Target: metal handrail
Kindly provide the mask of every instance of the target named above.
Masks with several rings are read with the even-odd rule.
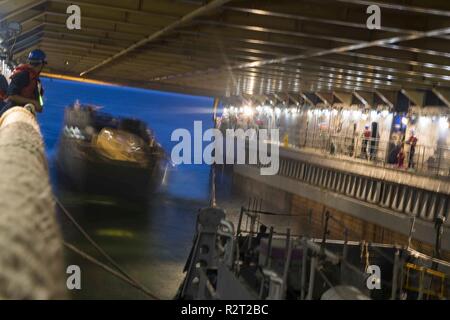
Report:
[[[383,140],[376,138],[366,138],[358,136],[347,136],[323,134],[312,137],[308,137],[305,132],[299,132],[298,137],[290,138],[289,147],[296,149],[311,149],[316,150],[328,156],[346,157],[349,159],[361,159],[370,161],[373,164],[380,166],[401,169],[410,169],[410,171],[431,175],[447,177],[450,176],[450,147],[446,146],[431,146],[423,144],[419,144],[415,145],[413,153],[411,153],[411,147],[407,142],[395,140]],[[403,163],[399,162],[397,156],[402,144],[404,147],[404,159]],[[279,142],[283,145],[283,140]]]

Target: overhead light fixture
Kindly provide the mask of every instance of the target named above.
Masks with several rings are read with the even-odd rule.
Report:
[[[449,127],[448,117],[444,116],[443,116],[439,118],[439,127],[442,129],[448,129]]]

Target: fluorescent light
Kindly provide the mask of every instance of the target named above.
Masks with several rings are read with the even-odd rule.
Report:
[[[449,127],[448,117],[445,117],[443,116],[439,118],[439,127],[442,129],[448,129]]]

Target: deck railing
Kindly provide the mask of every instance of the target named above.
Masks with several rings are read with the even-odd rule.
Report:
[[[446,146],[428,146],[423,144],[419,144],[412,148],[408,143],[391,140],[384,140],[371,138],[331,135],[326,134],[313,136],[308,136],[307,132],[299,132],[298,136],[290,137],[288,141],[289,146],[295,149],[312,150],[316,150],[329,156],[344,157],[348,159],[356,159],[368,161],[370,164],[402,170],[406,170],[432,176],[450,177],[450,148]],[[399,161],[399,154],[403,145],[404,161]],[[280,137],[280,143],[283,143],[283,137]]]

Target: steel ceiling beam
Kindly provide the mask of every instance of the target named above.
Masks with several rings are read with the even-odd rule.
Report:
[[[83,15],[83,22],[88,21],[98,22],[103,23],[109,23],[113,25],[123,25],[129,27],[134,27],[139,29],[140,30],[143,28],[147,28],[151,26],[150,24],[130,22],[112,19],[101,18]],[[65,22],[66,17],[67,19],[67,14],[63,13],[56,12],[48,9],[48,10],[43,13],[48,17],[50,17],[63,18]],[[114,31],[114,29],[99,29],[97,30],[110,31]],[[132,32],[132,34],[138,34],[143,35],[143,32],[136,33]],[[83,23],[83,28],[86,24],[87,23]],[[61,26],[65,27],[65,23]],[[158,26],[154,26],[155,30]]]
[[[435,66],[430,64],[430,65],[428,66],[433,67]],[[418,62],[418,64],[419,64],[419,63]]]
[[[303,44],[291,44],[284,42],[279,42],[269,41],[258,39],[241,37],[239,38],[222,35],[224,34],[216,35],[207,33],[186,31],[182,30],[180,34],[189,36],[186,38],[192,41],[204,41],[208,43],[216,40],[220,36],[222,47],[227,47],[233,43],[244,43],[246,48],[251,45],[254,46],[285,48],[295,50],[319,50],[323,48]],[[339,55],[354,57],[364,57],[382,61],[388,61],[403,64],[414,65],[426,68],[433,68],[447,70],[450,68],[447,63],[443,64],[430,63],[429,60],[424,59],[417,56],[417,53],[426,54],[431,54],[431,52],[426,53],[419,49],[415,48],[413,53],[408,51],[411,58],[401,59],[391,57],[396,56],[401,48],[396,49],[386,48],[385,47],[386,53],[381,54],[377,52],[377,54],[367,54],[359,52],[347,52],[339,53]],[[450,59],[450,51],[448,54],[438,53],[447,59]],[[411,60],[413,55],[416,57],[416,60]],[[389,55],[387,53],[391,51],[393,52]],[[283,51],[280,50],[277,54]],[[448,60],[448,61],[450,65],[450,60]]]
[[[213,60],[214,60],[214,59],[213,58]],[[270,74],[269,75],[270,77]]]
[[[349,106],[352,104],[353,98],[353,94],[351,93],[339,91],[333,91],[334,96],[340,100],[344,105]]]
[[[203,25],[213,26],[225,28],[230,28],[242,30],[259,32],[276,34],[297,37],[313,38],[319,40],[333,41],[341,43],[356,44],[362,41],[357,39],[334,35],[327,35],[315,34],[306,32],[290,30],[280,29],[271,28],[260,25],[253,25],[222,22],[223,21],[217,21],[203,20],[198,22]]]
[[[366,20],[367,18],[366,10],[360,10],[360,14],[354,17],[355,11],[353,11],[347,16],[345,20],[342,20],[342,12],[332,12],[332,10],[326,12],[329,16],[324,15],[321,11],[319,15],[317,12],[312,13],[312,10],[308,11],[308,6],[302,6],[302,2],[294,8],[288,7],[284,8],[275,2],[274,5],[262,4],[262,8],[255,8],[231,6],[224,6],[224,9],[241,13],[286,19],[294,20],[304,22],[309,22],[339,26],[344,27],[355,28],[367,30]],[[385,17],[386,13],[383,17],[383,23],[378,30],[395,33],[411,34],[419,31],[423,31],[424,24],[420,24],[421,21],[417,22],[417,29],[413,30],[408,22],[409,27],[408,28],[392,25],[394,21],[398,24],[402,20],[391,14],[388,19]],[[343,11],[349,9],[348,8],[339,8]],[[347,19],[354,18],[350,21]]]
[[[330,92],[316,91],[318,92],[314,92],[317,97],[319,97],[326,106],[332,106],[333,104],[333,94],[334,93]]]
[[[344,87],[351,90],[372,90],[376,88],[388,90],[399,90],[402,86],[375,84],[367,84],[360,81],[350,80],[331,79],[322,75],[314,74],[305,74],[294,77],[276,76],[269,76],[271,77],[256,74],[245,70],[235,71],[235,78],[246,79],[250,78],[259,81],[259,84],[255,84],[255,88],[261,86],[261,82],[266,83],[281,83],[298,82],[305,79],[320,82],[322,88],[328,88],[331,92],[334,85],[339,84],[341,85],[337,88]],[[214,79],[200,78],[189,78],[188,82],[194,82],[200,79],[209,83],[219,82],[230,78],[226,73],[221,75],[215,75]]]
[[[300,42],[296,39],[289,40],[288,42],[287,39],[279,40],[275,40],[273,36],[268,37],[267,34],[253,31],[249,31],[244,35],[243,30],[238,34],[227,29],[215,30],[209,31],[204,28],[200,30],[196,29],[191,31],[185,30],[180,30],[180,33],[187,33],[199,36],[212,37],[223,39],[236,39],[237,36],[242,41],[250,43],[262,44],[290,48],[323,50],[332,48],[331,46],[323,47],[319,47],[317,44],[323,45],[325,43],[316,41],[312,36],[308,40],[304,39]],[[383,48],[395,51],[393,52],[404,51],[410,53],[417,54],[417,53],[439,57],[443,57],[450,58],[450,52],[435,50],[437,49],[431,49],[429,43],[426,43],[421,48],[402,45],[384,44],[379,47]],[[441,40],[439,43],[443,43]]]
[[[47,0],[30,0],[29,3],[28,3],[17,9],[11,12],[9,12],[4,15],[0,17],[0,23],[6,20],[8,20],[16,16],[33,8],[43,4],[47,2]]]
[[[291,93],[287,93],[288,97],[295,105],[299,106],[302,104],[301,97],[300,99],[297,97],[293,95],[295,94]]]
[[[138,9],[133,9],[124,7],[120,7],[111,5],[107,5],[91,2],[82,1],[60,0],[49,0],[49,2],[54,3],[60,3],[68,5],[75,4],[73,5],[78,5],[81,7],[89,7],[109,11],[114,11],[119,12],[136,14],[142,16],[146,16],[150,18],[155,16],[162,17],[174,20],[178,20],[180,16],[165,14],[167,13],[146,11]],[[174,5],[173,1],[170,5]]]
[[[42,42],[39,46],[47,52],[52,54],[52,57],[59,57],[61,62],[70,61],[69,65],[65,66],[66,70],[71,72],[74,76],[79,74],[74,70],[78,65],[82,66],[98,62],[102,58],[90,58],[77,54],[72,53],[69,57],[66,52],[59,51],[52,46],[44,42]],[[159,68],[163,69],[170,71],[175,69],[162,63],[154,62],[153,63],[139,64],[132,64],[132,63],[124,65],[124,69],[126,69],[130,72],[137,70],[142,70],[146,68]],[[55,65],[51,61],[51,66]]]
[[[363,105],[367,106],[372,107],[374,106],[375,96],[374,92],[366,91],[354,91],[354,93],[353,93],[357,99],[358,98],[361,101]]]
[[[364,39],[359,39],[344,37],[339,32],[337,35],[333,33],[327,34],[319,34],[312,32],[303,32],[290,30],[270,28],[263,25],[249,25],[245,24],[229,23],[218,21],[202,21],[201,23],[208,25],[221,27],[225,30],[230,29],[235,29],[255,33],[269,33],[275,35],[295,37],[302,38],[302,43],[304,43],[306,39],[311,42],[319,43],[318,40],[323,40],[335,42],[339,45],[346,44],[358,44],[373,41],[380,41],[378,40],[373,40],[371,33],[367,33]],[[388,43],[381,43],[377,46],[385,47],[396,50],[399,49],[391,44],[389,41]],[[402,40],[403,41],[415,40],[414,36],[422,32],[418,31],[410,35],[414,38]],[[415,48],[411,48],[411,50],[404,45],[402,49],[412,52],[416,52]],[[447,35],[447,33],[442,34],[437,34],[433,35],[433,39],[437,37]],[[439,42],[447,43],[448,40],[443,39]],[[298,42],[298,40],[292,39],[293,43]],[[350,31],[344,34],[352,34]],[[329,49],[334,46],[327,46]],[[312,45],[313,47],[317,47],[317,45]],[[320,48],[322,51],[324,48]]]
[[[435,36],[442,35],[450,33],[450,27],[443,28],[424,32],[419,32],[414,35],[410,35],[400,36],[366,42],[338,47],[332,49],[312,51],[308,53],[297,55],[287,56],[279,58],[263,60],[254,62],[224,67],[228,70],[240,69],[277,63],[284,63],[295,60],[301,59],[305,59],[324,56],[335,53],[339,53],[377,46],[385,44],[389,44]],[[212,70],[204,70],[203,73],[216,72],[221,69],[223,69],[223,67]],[[168,77],[182,77],[184,74],[176,74]],[[162,79],[155,79],[155,81],[162,80]],[[167,79],[167,77],[163,78],[163,79]]]
[[[417,6],[409,5],[404,2],[404,4],[392,3],[379,1],[369,0],[335,0],[339,2],[354,4],[366,6],[377,5],[382,8],[390,9],[394,10],[407,11],[421,14],[432,15],[437,15],[441,16],[450,17],[450,10],[444,10],[432,8],[427,7],[427,8]]]
[[[173,23],[162,29],[154,33],[123,50],[115,54],[109,58],[94,66],[82,72],[81,72],[80,76],[83,76],[99,68],[104,66],[109,63],[125,55],[139,47],[157,39],[162,36],[172,31],[178,27],[183,25],[204,14],[221,7],[221,6],[230,1],[231,0],[212,0],[212,1],[201,7],[189,13]]]
[[[438,88],[433,88],[433,90],[432,90],[435,95],[450,108],[450,89]]]
[[[404,95],[412,102],[417,106],[422,107],[424,106],[425,100],[425,93],[424,91],[410,90],[406,89],[402,89],[401,91],[403,95]]]
[[[315,106],[315,103],[302,91],[299,92],[299,93],[301,97],[302,97],[304,101],[308,102],[311,106]]]
[[[20,38],[29,33],[34,31],[35,30],[43,27],[45,25],[42,23],[37,23],[39,24],[35,24],[34,26],[22,31],[20,35],[17,37],[13,37],[5,40],[6,44],[7,43],[11,42],[18,38]]]
[[[448,58],[450,58],[450,52],[446,52],[428,49],[414,47],[402,46],[404,45],[385,44],[381,46],[390,49],[408,51],[408,52],[417,53],[435,56],[440,56]]]
[[[398,65],[404,65],[415,66],[423,68],[432,69],[438,69],[444,71],[450,71],[450,65],[440,65],[433,63],[394,58],[382,56],[360,53],[347,52],[341,54],[345,56],[360,58],[360,61],[354,59],[348,58],[347,60],[354,62],[362,63],[373,66],[376,66],[377,61],[388,63],[394,63]],[[275,51],[262,50],[258,49],[248,48],[248,46],[232,47],[232,43],[228,42],[223,43],[223,47],[227,49],[237,50],[263,54],[267,55],[271,55],[275,57],[283,55],[281,50]],[[191,37],[186,38],[179,39],[170,39],[165,42],[169,43],[173,43],[177,44],[185,41],[182,39],[187,39],[186,43],[187,42],[192,46],[199,49],[199,44],[198,39]],[[207,41],[201,41],[203,47],[206,46],[215,50],[220,50],[214,45]],[[375,60],[368,63],[362,59]],[[320,49],[318,48],[308,47],[311,49]]]
[[[14,50],[14,57],[19,56],[26,51],[28,51],[35,46],[41,42],[41,38],[37,38],[27,42],[25,45],[16,47]]]
[[[375,92],[386,104],[387,105],[392,109],[396,103],[397,101],[397,92],[395,91],[387,90],[383,90],[377,89],[379,90],[375,90]]]
[[[330,84],[338,87],[342,87],[348,90],[352,90],[355,88],[365,89],[369,88],[368,86],[360,85],[356,83],[345,81],[347,82],[339,81],[335,82],[328,79],[323,79],[315,75],[314,76],[308,77],[304,76],[303,79],[313,80],[317,82],[323,83],[323,88]],[[211,79],[207,78],[195,79],[190,79],[182,83],[202,83],[202,85],[208,85],[209,88],[216,84],[220,84],[219,87],[225,88],[227,83],[229,83],[231,79],[228,75],[224,75],[222,76],[218,76]],[[272,84],[275,80],[277,84],[282,82],[286,83],[294,81],[274,77],[270,79],[264,78],[258,77],[260,76],[250,75],[262,83],[266,83],[270,80]],[[122,72],[129,71],[127,72],[134,71],[124,66],[120,65],[119,69],[110,70],[109,76],[114,75],[118,75]],[[246,82],[241,80],[250,76],[243,69],[241,75],[236,74],[234,78],[239,80],[232,83],[244,83]],[[374,86],[376,87],[385,88],[382,86]],[[179,85],[182,82],[178,82]],[[270,90],[265,92],[271,92]],[[296,80],[300,81],[299,79]]]
[[[392,75],[392,79],[396,79],[397,70],[391,68],[390,70],[386,70],[387,74],[388,74]],[[413,71],[408,74],[411,76],[416,76],[422,78],[423,76],[424,75],[420,72],[415,72]],[[353,73],[360,72],[359,76],[366,76],[367,74],[363,72],[359,71],[356,71]],[[426,73],[425,76],[429,78],[434,76],[433,75],[432,73]],[[371,68],[379,69],[377,68],[379,67],[375,65],[369,66],[371,65],[367,65]],[[437,74],[436,77],[441,77],[442,80],[447,79],[444,77],[443,79],[441,74]],[[180,42],[179,38],[178,40],[169,40],[169,42],[177,41]],[[156,47],[152,47],[152,51],[154,51]],[[400,74],[404,74],[403,71],[400,70]],[[184,50],[184,48],[180,48],[180,50]],[[330,63],[334,60],[329,60]],[[429,66],[433,68],[434,65]],[[376,76],[374,77],[378,77],[380,76]],[[234,48],[230,48],[233,49],[234,51]],[[70,35],[70,33],[67,34]],[[320,64],[322,64],[321,61]],[[157,46],[156,49],[158,48]]]
[[[394,47],[396,48],[391,48],[387,46],[389,49],[394,50],[403,50],[416,53],[420,53],[434,55],[442,55],[450,58],[450,53],[447,54],[430,50],[425,50],[417,48],[406,48],[404,47],[400,48]],[[101,19],[90,17],[84,17],[84,19],[101,22],[102,21],[113,23],[115,21],[113,20]],[[305,49],[321,49],[323,48],[319,48],[310,46],[302,46],[304,50]],[[52,12],[48,12],[49,15],[54,15],[67,16],[64,14],[60,14]],[[347,55],[358,56],[358,53],[347,53]],[[110,29],[98,29],[100,32],[100,30],[104,30],[106,32]],[[128,24],[125,22],[118,22],[116,23],[123,24]],[[287,43],[285,46],[289,46]],[[392,59],[392,57],[389,58]]]
[[[344,61],[333,59],[317,59],[298,59],[301,60],[305,60],[304,64],[310,66],[316,66],[320,67],[324,66],[323,70],[328,70],[324,67],[327,67],[330,72],[349,73],[362,77],[370,77],[381,78],[383,77],[394,80],[400,77],[404,78],[405,75],[418,78],[417,80],[423,81],[423,77],[443,81],[450,81],[450,75],[428,72],[408,71],[410,69],[401,69],[379,65],[364,63],[361,62],[357,63],[353,63],[354,60]],[[201,47],[196,44],[195,46],[197,50],[192,54],[196,55],[200,55],[206,52],[213,55],[215,54],[219,55],[219,53],[212,52],[208,52],[205,47]],[[304,63],[288,63],[283,65],[291,69],[284,71],[289,72],[295,71],[294,67],[302,67]],[[340,64],[344,66],[344,68],[333,67],[329,67],[330,64]],[[231,54],[223,52],[227,56],[231,57]],[[234,49],[227,46],[227,51]],[[151,49],[152,51],[159,48],[157,46]],[[368,68],[369,72],[360,71]],[[163,49],[170,46],[162,45]],[[184,47],[179,50],[187,50]],[[380,73],[382,72],[387,72],[384,74]],[[273,58],[277,58],[274,55]]]
[[[371,32],[369,37],[362,31],[366,26],[353,16],[345,16],[345,10],[320,12],[316,1],[304,1],[263,2],[257,1],[233,2],[243,7],[235,10],[222,6],[226,11],[224,15],[214,15],[204,19],[213,23],[196,24],[200,20],[194,19],[195,27],[177,29],[176,38],[164,36],[164,41],[151,46],[144,44],[122,55],[128,57],[100,72],[98,76],[107,77],[113,74],[120,77],[148,66],[149,71],[133,77],[125,76],[131,82],[144,86],[146,81],[158,71],[161,82],[178,82],[187,85],[191,83],[203,88],[213,87],[217,90],[226,85],[249,91],[251,78],[262,87],[273,83],[282,88],[300,90],[300,85],[319,91],[336,89],[345,92],[357,89],[364,91],[398,89],[412,90],[450,85],[449,63],[450,53],[446,48],[449,30],[444,28],[428,31],[419,31],[428,26],[446,26],[445,20],[423,11],[417,21],[405,23],[391,19],[397,11],[388,11],[384,30]],[[49,6],[33,4],[45,11],[16,12],[18,20],[48,22],[44,27],[43,40],[38,39],[42,33],[34,33],[41,28],[40,24],[27,29],[25,36],[33,34],[30,39],[25,38],[18,44],[26,46],[45,45],[52,49],[49,53],[56,60],[55,65],[65,71],[80,72],[111,58],[107,53],[126,50],[146,34],[135,28],[155,28],[155,33],[161,31],[157,25],[178,21],[192,6],[176,6],[174,10],[158,5],[146,5],[145,10],[134,1],[124,7],[83,1],[48,0]],[[66,15],[63,4],[78,4],[82,6],[85,23],[81,32],[69,32],[64,28]],[[219,38],[219,44],[212,46],[204,36],[198,40],[186,34],[205,33],[212,39],[216,30]],[[238,31],[220,23],[239,22],[250,29]],[[73,57],[74,63],[67,69],[61,62],[65,52]],[[396,37],[387,36],[382,39],[372,40],[385,32],[407,34]],[[346,10],[359,12],[360,7],[347,5]],[[155,18],[150,22],[138,21],[140,17]],[[409,7],[417,0],[400,4]],[[276,91],[278,87],[268,86],[268,90]],[[65,48],[58,51],[55,47],[59,44]],[[172,75],[186,75],[172,79]],[[402,17],[414,11],[407,10]],[[437,9],[430,3],[431,10]],[[355,30],[348,33],[341,30]]]

